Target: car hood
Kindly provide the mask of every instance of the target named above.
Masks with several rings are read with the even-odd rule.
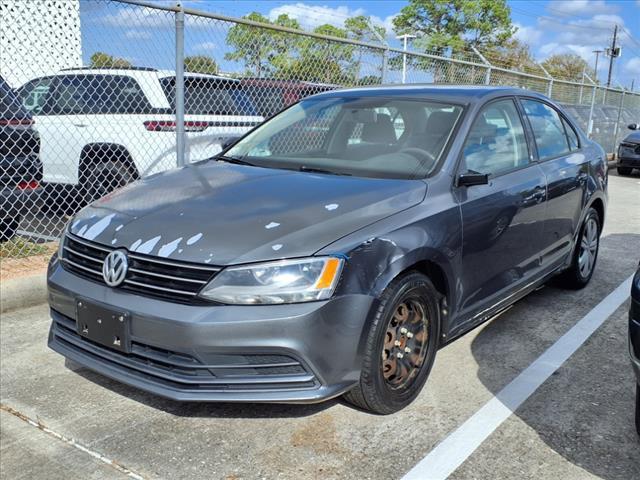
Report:
[[[623,141],[631,143],[640,144],[640,131],[637,131],[626,136]]]
[[[145,178],[110,194],[81,211],[71,222],[70,231],[79,237],[116,248],[184,261],[225,265],[311,255],[336,240],[370,224],[422,202],[426,193],[426,183],[420,180],[376,179],[319,174],[245,166],[209,161]]]

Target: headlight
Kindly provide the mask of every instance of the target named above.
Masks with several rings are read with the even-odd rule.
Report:
[[[338,283],[344,261],[340,258],[330,257],[311,258],[268,262],[250,265],[226,268],[219,273],[201,292],[200,296],[213,301],[230,304],[272,304],[295,303],[327,299],[331,297]]]
[[[57,254],[59,260],[63,258],[63,250],[66,233],[69,227],[70,223],[68,222],[64,227],[62,231],[62,233],[59,239],[59,244]]]

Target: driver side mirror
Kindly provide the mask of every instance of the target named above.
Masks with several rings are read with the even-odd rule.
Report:
[[[489,175],[487,174],[475,172],[467,172],[459,175],[457,181],[457,187],[467,186],[466,187],[477,185],[487,185],[489,182]]]
[[[628,129],[633,130],[640,130],[640,124],[637,123],[633,123],[628,125]]]

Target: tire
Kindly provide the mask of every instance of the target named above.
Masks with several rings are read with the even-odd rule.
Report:
[[[632,170],[632,168],[630,167],[622,167],[618,166],[617,168],[617,172],[619,175],[626,176],[631,174]]]
[[[84,205],[92,202],[133,181],[136,177],[127,166],[121,163],[110,160],[102,160],[92,165],[88,166],[87,170],[83,176],[81,188],[82,196],[81,201]]]
[[[636,384],[636,399],[635,416],[635,420],[636,430],[639,436],[640,434],[640,384]]]
[[[358,385],[344,395],[346,401],[359,408],[373,413],[385,415],[397,412],[411,403],[421,391],[431,370],[439,344],[440,330],[439,304],[442,296],[434,287],[429,278],[418,272],[413,271],[402,275],[392,281],[381,295],[380,302],[370,326],[366,334],[363,364]],[[415,368],[415,362],[421,366]]]
[[[18,216],[14,218],[7,219],[0,222],[0,242],[3,242],[11,240],[14,237],[19,225],[20,220]]]
[[[561,274],[558,278],[560,285],[566,288],[575,289],[580,289],[585,287],[589,282],[593,274],[597,259],[599,248],[599,240],[601,228],[601,223],[598,213],[594,208],[590,208],[583,222],[575,249],[572,255],[572,259],[570,267]],[[585,262],[588,262],[588,267],[585,267]]]

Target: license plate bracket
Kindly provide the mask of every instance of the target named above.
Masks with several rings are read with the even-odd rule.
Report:
[[[83,299],[76,299],[76,323],[77,333],[81,336],[106,347],[126,353],[130,353],[130,337],[129,333],[130,321],[130,315],[128,311],[118,310]]]

